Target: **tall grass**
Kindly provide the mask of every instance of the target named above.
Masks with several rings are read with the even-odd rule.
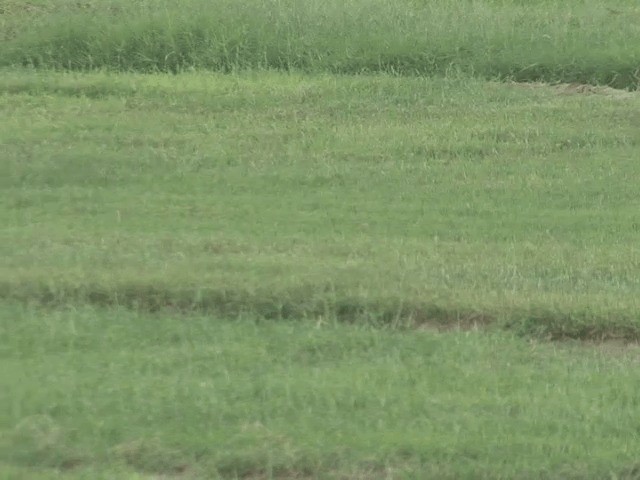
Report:
[[[350,73],[373,72],[430,75],[456,70],[490,78],[507,78],[524,81],[538,80],[611,84],[620,87],[638,86],[640,63],[640,8],[627,2],[572,1],[568,2],[526,2],[487,0],[465,1],[356,0],[347,3],[336,0],[232,0],[144,1],[128,2],[114,0],[110,2],[39,2],[25,13],[17,1],[2,25],[0,65],[22,65],[66,69],[96,69],[177,72],[193,68],[220,71],[254,68]]]

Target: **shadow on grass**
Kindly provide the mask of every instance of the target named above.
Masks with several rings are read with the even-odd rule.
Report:
[[[169,312],[179,314],[202,313],[230,318],[252,316],[268,320],[293,319],[313,319],[330,322],[359,323],[401,329],[469,330],[487,328],[500,328],[522,335],[548,340],[572,339],[594,341],[616,340],[630,342],[640,341],[640,319],[631,312],[608,310],[594,313],[587,305],[583,308],[563,309],[538,305],[505,307],[501,310],[484,307],[462,306],[436,299],[408,300],[401,298],[374,298],[343,293],[328,285],[302,285],[294,289],[275,291],[265,288],[259,291],[220,288],[174,289],[147,284],[123,284],[107,288],[100,285],[65,285],[25,284],[17,285],[11,282],[0,282],[0,299],[53,308],[75,305],[89,305],[101,307],[122,307],[143,312]]]

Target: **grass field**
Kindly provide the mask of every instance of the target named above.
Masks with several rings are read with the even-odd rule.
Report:
[[[12,335],[3,335],[0,429],[0,460],[10,474],[4,478],[55,478],[52,471],[73,478],[636,478],[640,400],[636,384],[638,348],[598,348],[533,342],[500,333],[406,331],[295,321],[266,322],[248,318],[232,321],[200,316],[145,315],[125,310],[69,309],[45,312],[7,303],[1,310]]]
[[[269,318],[323,317],[403,324],[498,323],[554,337],[638,337],[639,281],[637,151],[640,136],[637,94],[604,90],[599,94],[578,94],[568,90],[487,83],[466,78],[441,80],[382,77],[308,77],[283,74],[161,76],[4,73],[0,85],[4,115],[2,181],[10,204],[0,212],[5,248],[0,285],[1,297],[50,304],[85,303],[208,311],[233,316],[245,312]]]
[[[153,479],[638,478],[640,396],[635,385],[640,335],[640,200],[638,196],[640,126],[640,11],[633,2],[547,1],[389,2],[215,1],[92,1],[6,0],[0,3],[0,430],[0,479]]]

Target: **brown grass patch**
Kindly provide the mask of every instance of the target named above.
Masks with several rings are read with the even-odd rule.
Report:
[[[578,83],[568,83],[552,84],[540,82],[510,82],[509,85],[519,88],[534,89],[548,89],[559,95],[598,95],[618,100],[622,100],[636,98],[640,96],[638,91],[633,91],[613,88],[608,86],[584,84]]]

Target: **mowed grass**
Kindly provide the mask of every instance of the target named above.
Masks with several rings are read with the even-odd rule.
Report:
[[[462,72],[486,78],[602,83],[624,88],[637,88],[640,78],[640,8],[636,2],[624,0],[602,2],[594,0],[465,0],[353,0],[347,3],[336,0],[157,0],[152,1],[98,0],[3,0],[0,11],[0,66],[23,65],[61,69],[108,69],[121,71],[178,72],[196,68],[228,72],[250,68],[345,73],[377,72],[426,75]]]
[[[0,479],[143,479],[638,478],[640,396],[635,387],[640,321],[638,156],[639,130],[640,9],[628,1],[408,1],[190,0],[186,1],[6,0],[0,6],[0,210]],[[569,340],[621,340],[597,346]],[[556,84],[496,83],[502,81],[544,81]],[[565,82],[605,84],[624,90]]]
[[[0,181],[3,190],[0,294],[3,299],[60,305],[71,304],[120,305],[149,310],[205,311],[231,317],[246,313],[266,318],[324,318],[409,326],[427,323],[444,326],[495,323],[520,332],[556,337],[637,339],[639,333],[640,261],[637,181],[640,171],[637,154],[640,135],[639,97],[632,92],[488,83],[468,78],[426,79],[379,76],[304,76],[270,73],[234,75],[194,74],[175,76],[154,75],[64,74],[5,71],[0,80],[1,146]]]
[[[415,478],[637,478],[639,398],[635,382],[640,331],[639,162],[640,124],[638,7],[629,2],[549,1],[398,2],[226,1],[161,2],[9,0],[0,4],[0,67],[0,117],[0,478],[50,479],[291,478],[364,479]],[[485,79],[607,83],[630,91],[587,85],[499,83]],[[539,339],[621,340],[597,346]],[[56,73],[17,65],[92,72]]]
[[[502,333],[403,331],[330,323],[290,321],[268,322],[247,318],[230,321],[214,317],[151,315],[120,309],[75,308],[49,311],[5,303],[0,310],[0,468],[3,478],[45,479],[272,478],[400,479],[405,478],[547,478],[638,478],[640,395],[637,388],[638,347],[593,348],[572,344],[538,343]]]

